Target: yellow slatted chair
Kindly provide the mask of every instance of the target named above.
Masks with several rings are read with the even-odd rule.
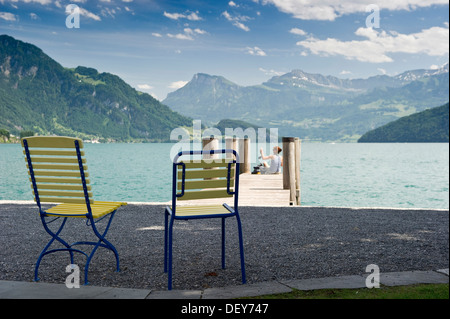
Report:
[[[234,172],[239,172],[239,156],[235,150],[224,150],[202,151],[191,151],[178,153],[173,162],[172,206],[165,207],[165,239],[164,262],[164,272],[168,273],[168,289],[172,290],[172,257],[173,225],[175,220],[203,219],[208,218],[222,218],[222,268],[225,269],[225,218],[236,217],[238,229],[242,282],[244,285],[246,281],[244,255],[241,220],[239,216],[238,209],[239,175]],[[233,208],[226,203],[216,205],[212,204],[202,205],[177,205],[178,201],[207,199],[209,201],[213,199],[223,200],[224,198],[233,199]],[[205,154],[229,154],[234,155],[235,159],[212,160],[196,160],[192,157],[198,155],[202,156]],[[187,161],[179,161],[182,156],[191,158]]]
[[[43,257],[48,254],[61,251],[69,251],[71,264],[74,264],[73,252],[83,253],[87,258],[84,270],[84,282],[88,285],[88,269],[91,260],[98,247],[105,247],[115,254],[117,271],[119,271],[119,256],[115,247],[105,238],[117,208],[127,203],[117,202],[94,201],[85,159],[82,140],[76,138],[51,136],[53,137],[26,137],[21,140],[24,152],[34,197],[38,207],[43,227],[52,237],[39,256],[35,266],[35,281],[39,281],[38,272],[40,263]],[[59,236],[69,217],[74,218],[82,218],[86,220],[86,224],[91,226],[98,240],[93,242],[82,241],[69,244]],[[89,255],[83,251],[73,247],[78,245],[89,245],[94,247]],[[109,216],[107,224],[101,232],[96,226],[96,222]],[[57,231],[50,229],[49,224],[61,218]],[[59,242],[64,247],[48,250],[55,241]],[[42,203],[52,203],[57,205],[47,209],[42,208]]]

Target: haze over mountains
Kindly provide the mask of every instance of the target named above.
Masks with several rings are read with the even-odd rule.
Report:
[[[433,70],[411,70],[395,76],[382,75],[363,79],[341,79],[337,77],[306,73],[298,69],[280,76],[276,76],[259,85],[243,87],[238,85],[220,76],[215,76],[201,73],[197,74],[183,87],[169,94],[163,103],[180,113],[209,124],[217,122],[225,118],[243,120],[264,127],[278,127],[280,135],[298,136],[306,140],[335,141],[353,141],[366,132],[401,117],[446,103],[449,99],[449,64]]]
[[[353,80],[308,73],[298,70],[274,77],[259,85],[243,87],[222,77],[199,73],[194,75],[191,81],[183,87],[172,93],[161,103],[149,95],[135,90],[116,75],[105,73],[87,67],[65,68],[48,56],[37,47],[5,35],[0,35],[0,128],[17,135],[21,130],[30,130],[38,133],[77,136],[87,139],[102,139],[114,141],[168,141],[172,130],[178,127],[192,127],[192,119],[200,119],[204,125],[212,126],[224,119],[243,120],[259,127],[278,128],[279,136],[298,136],[304,140],[327,141],[355,141],[365,133],[399,118],[447,103],[449,99],[449,64],[434,70],[411,70],[395,76],[385,75]]]

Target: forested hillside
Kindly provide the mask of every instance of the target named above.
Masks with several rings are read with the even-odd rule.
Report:
[[[0,35],[0,128],[16,135],[25,130],[41,134],[50,134],[76,136],[86,139],[103,139],[113,141],[169,141],[171,130],[177,127],[192,125],[192,120],[173,111],[149,95],[135,90],[116,75],[98,72],[94,69],[85,67],[70,69],[65,68],[48,56],[36,46],[19,41],[7,35]]]
[[[407,116],[368,132],[361,137],[358,142],[415,142],[449,142],[449,102],[447,104]]]

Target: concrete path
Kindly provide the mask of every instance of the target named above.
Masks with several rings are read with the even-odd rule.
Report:
[[[39,282],[0,281],[0,299],[230,299],[244,297],[251,297],[290,292],[294,289],[302,290],[333,289],[349,289],[366,288],[366,276],[355,275],[351,276],[333,277],[297,280],[263,282],[253,284],[215,288],[210,288],[202,290],[187,290],[155,291],[144,289],[134,289],[87,286],[69,289],[63,284],[54,284]],[[432,271],[415,271],[380,273],[380,284],[387,286],[399,286],[416,284],[449,283],[449,268]]]

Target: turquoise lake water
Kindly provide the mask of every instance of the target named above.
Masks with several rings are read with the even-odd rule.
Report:
[[[345,144],[303,143],[301,150],[301,198],[303,206],[370,207],[427,208],[449,209],[449,144],[363,144],[351,143]],[[169,155],[174,144],[85,144],[86,154],[95,199],[102,200],[137,202],[168,202],[171,197],[171,160]],[[0,144],[0,200],[33,200],[31,189],[21,146]]]

